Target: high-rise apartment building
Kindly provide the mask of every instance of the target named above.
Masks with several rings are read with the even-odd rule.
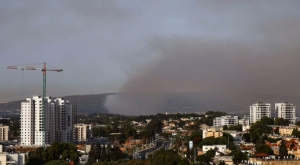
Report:
[[[238,116],[232,116],[226,115],[228,116],[215,117],[213,120],[213,126],[221,126],[228,125],[226,126],[237,125],[238,123]]]
[[[295,106],[292,104],[287,102],[283,102],[281,103],[275,103],[275,117],[280,118],[286,119],[290,121],[291,123],[295,123],[296,121],[296,106]]]
[[[71,104],[67,101],[62,98],[57,98],[49,102],[46,113],[46,127],[45,125],[46,132],[46,136],[47,138],[45,143],[50,144],[56,141],[62,142],[66,142],[68,143],[73,142],[73,132],[77,110],[76,105]]]
[[[73,127],[75,122],[75,118],[77,111],[77,109],[75,105],[70,104],[62,98],[58,98],[53,100],[49,97],[45,98],[47,102],[45,106],[45,118],[43,118],[44,113],[42,110],[42,96],[34,96],[31,98],[27,98],[26,101],[21,103],[21,145],[35,145],[40,146],[53,143],[54,141],[65,142],[72,142],[73,136]],[[43,124],[45,124],[45,129],[43,129]]]
[[[271,104],[269,103],[258,102],[256,103],[251,106],[250,107],[250,123],[255,123],[255,122],[260,120],[261,118],[265,116],[267,117],[271,117]]]

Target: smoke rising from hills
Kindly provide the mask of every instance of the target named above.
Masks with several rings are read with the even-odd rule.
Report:
[[[138,68],[130,74],[128,80],[122,88],[120,92],[130,94],[125,96],[119,95],[110,96],[107,100],[106,105],[111,112],[129,114],[149,114],[167,111],[165,93],[196,93],[208,96],[212,99],[219,100],[214,104],[221,104],[225,107],[216,106],[208,102],[204,102],[204,107],[210,107],[211,109],[197,109],[197,111],[213,110],[215,108],[221,108],[216,110],[228,110],[232,104],[238,104],[238,110],[244,110],[255,101],[263,101],[278,102],[296,100],[290,98],[299,96],[300,88],[298,88],[300,78],[297,76],[300,70],[299,60],[300,56],[300,35],[293,30],[285,29],[289,25],[275,26],[271,24],[265,28],[270,28],[262,35],[263,39],[260,43],[223,41],[211,40],[204,40],[194,37],[154,38],[149,44],[152,49],[159,57],[141,68]],[[201,96],[197,99],[193,98],[193,103],[201,102]],[[292,100],[283,100],[288,98]],[[299,24],[295,25],[300,28]]]

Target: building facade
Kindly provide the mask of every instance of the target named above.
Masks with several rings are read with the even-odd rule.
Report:
[[[275,103],[275,117],[280,118],[286,119],[290,121],[291,123],[295,123],[297,118],[296,117],[296,106],[295,106],[292,104],[287,102],[284,102],[280,103]]]
[[[215,117],[213,120],[213,126],[218,126],[216,127],[227,125],[227,126],[236,125],[238,124],[238,116],[232,116],[226,115],[228,116]]]
[[[87,141],[91,136],[91,125],[85,124],[75,124],[74,131],[74,140],[77,141]]]
[[[9,139],[9,126],[7,126],[0,124],[0,141],[8,141]]]
[[[255,123],[255,122],[260,120],[261,118],[265,116],[270,118],[271,116],[271,104],[269,103],[258,102],[256,103],[251,106],[250,107],[250,123]]]
[[[241,119],[239,119],[238,123],[241,125],[250,125],[250,116],[248,115],[243,115],[245,116]]]
[[[75,118],[77,111],[77,109],[75,105],[70,104],[62,98],[58,98],[53,100],[49,97],[45,97],[46,103],[45,108],[45,112],[42,111],[42,96],[34,96],[31,98],[27,98],[26,101],[21,103],[21,145],[31,145],[42,146],[46,144],[51,144],[55,141],[62,142],[67,142],[69,143],[73,141],[73,127],[75,122]],[[43,117],[45,113],[45,118]]]

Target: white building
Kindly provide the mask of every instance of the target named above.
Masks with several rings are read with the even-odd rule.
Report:
[[[226,145],[203,145],[202,148],[203,153],[205,153],[210,150],[213,150],[218,151],[217,153],[216,151],[216,156],[217,154],[218,156],[220,151],[221,153],[225,153],[226,149]]]
[[[237,146],[239,146],[243,139],[243,135],[242,132],[237,131],[233,130],[224,130],[223,133],[226,132],[224,133],[228,133],[233,137],[234,141],[234,144]]]
[[[25,153],[7,153],[2,151],[3,146],[1,144],[0,146],[0,165],[25,165]]]
[[[46,97],[45,114],[45,119],[43,118],[44,114],[42,110],[42,96],[34,96],[31,98],[27,98],[26,101],[21,103],[21,145],[31,145],[42,146],[46,144],[51,144],[55,141],[64,142],[71,142],[73,138],[73,126],[75,122],[76,106],[72,105],[60,98],[56,99],[52,101],[50,97]]]
[[[45,144],[44,133],[41,128],[42,124],[42,98],[39,96],[34,96],[31,98],[27,98],[26,101],[21,103],[21,112],[20,116],[21,120],[21,145],[41,145]]]
[[[261,118],[265,116],[270,118],[271,116],[271,104],[269,103],[258,102],[256,103],[251,106],[250,107],[250,123],[255,123],[255,122],[260,120]]]
[[[241,125],[250,125],[250,116],[248,115],[243,115],[245,116],[241,119],[239,119],[238,123]]]
[[[280,118],[286,119],[290,121],[291,123],[295,123],[297,118],[296,117],[296,106],[295,106],[292,104],[287,102],[284,102],[280,103],[275,103],[275,117]]]
[[[226,126],[237,125],[238,123],[238,116],[234,116],[226,115],[228,116],[215,117],[213,120],[213,126],[221,126],[228,125]]]

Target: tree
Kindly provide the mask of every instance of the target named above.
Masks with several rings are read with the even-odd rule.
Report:
[[[286,119],[280,118],[276,118],[274,122],[275,126],[276,125],[288,126],[290,123],[290,121]]]
[[[219,165],[225,165],[227,164],[223,161],[220,161]]]
[[[274,119],[270,118],[266,116],[265,116],[260,119],[262,120],[260,120],[262,125],[265,126],[270,125],[274,125]]]
[[[243,134],[243,138],[246,142],[250,142],[251,138],[250,139],[250,134],[249,133],[245,133]]]
[[[192,140],[194,145],[197,146],[199,145],[202,140],[202,132],[193,132],[190,137],[190,140]]]
[[[256,148],[255,154],[256,153],[264,153],[269,155],[273,155],[274,153],[272,149],[270,148],[271,147],[265,144],[261,144],[263,145],[258,145]]]
[[[228,130],[228,126],[226,125],[224,125],[223,128],[223,130]]]
[[[285,155],[286,157],[288,155],[288,151],[286,147],[284,139],[283,141],[282,139],[281,144],[279,150],[279,155],[281,159],[283,159]]]
[[[26,163],[26,165],[32,165],[43,164],[43,159],[40,158],[36,156],[32,156],[34,157],[29,157]]]
[[[43,165],[68,165],[68,163],[63,160],[52,160],[50,161]]]
[[[276,134],[280,134],[279,131],[279,127],[276,127],[274,130],[275,135]]]
[[[211,159],[215,156],[216,151],[211,149],[212,150],[209,150],[204,154]]]
[[[182,164],[186,164],[188,165],[189,163],[179,155],[176,151],[170,150],[165,151],[164,149],[160,149],[155,153],[151,159],[151,165],[173,165]]]
[[[240,152],[242,151],[240,150],[237,151],[233,153],[233,158],[232,159],[235,164],[238,164],[242,162],[242,160],[248,160],[248,156],[247,153]]]

